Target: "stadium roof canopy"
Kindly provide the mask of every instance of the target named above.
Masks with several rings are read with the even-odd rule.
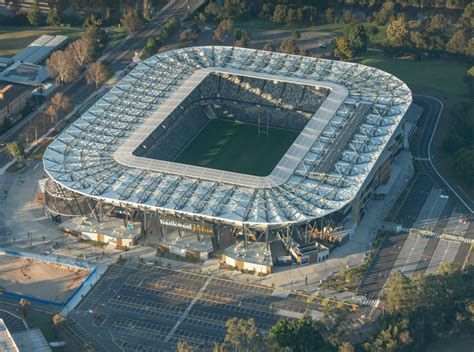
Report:
[[[84,195],[114,203],[235,224],[264,225],[276,226],[315,219],[341,209],[354,199],[403,117],[411,102],[411,92],[404,83],[392,75],[377,69],[358,64],[240,48],[224,47],[192,47],[162,53],[142,62],[55,140],[47,149],[44,156],[44,168],[51,178],[64,187]],[[266,177],[251,176],[187,165],[136,157],[131,153],[209,72],[223,72],[325,87],[331,91],[329,95],[271,174]]]

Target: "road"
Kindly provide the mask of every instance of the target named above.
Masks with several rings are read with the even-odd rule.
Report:
[[[448,196],[458,200],[459,206],[463,208],[468,214],[474,214],[474,202],[465,193],[462,189],[455,184],[448,181],[437,169],[433,159],[433,140],[435,137],[438,124],[443,108],[442,102],[433,97],[414,94],[414,102],[424,108],[424,114],[427,114],[423,128],[421,137],[418,145],[412,147],[413,156],[420,161],[424,169],[438,186],[444,190]]]
[[[205,1],[201,0],[175,0],[166,5],[156,19],[146,25],[138,31],[125,39],[118,45],[105,51],[99,60],[104,61],[105,59],[107,64],[113,72],[117,72],[126,68],[130,63],[135,53],[143,48],[149,38],[156,37],[159,33],[162,23],[171,16],[176,16],[181,20],[185,19],[188,12],[197,9]],[[68,85],[59,89],[64,94],[68,97],[74,105],[78,105],[88,99],[96,90],[93,85],[88,85],[83,74],[79,79]],[[43,104],[0,137],[0,143],[7,143],[16,140],[22,134],[22,129],[28,122],[37,117],[40,112],[46,108],[47,104]],[[6,164],[10,159],[5,150],[0,148],[0,167]]]

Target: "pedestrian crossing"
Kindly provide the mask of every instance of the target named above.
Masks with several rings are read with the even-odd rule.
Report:
[[[361,305],[366,306],[376,307],[378,303],[378,299],[374,298],[367,298],[367,297],[362,300]]]
[[[460,236],[464,237],[467,231],[468,231],[469,225],[470,223],[460,214],[456,212],[453,212],[447,223],[446,227],[445,232],[456,236]]]
[[[400,226],[398,226],[393,229],[394,232],[399,233],[408,233],[414,235],[416,235],[411,232],[418,230],[415,228],[411,228]],[[462,243],[474,244],[474,238],[467,238],[461,237],[458,235],[453,234],[446,231],[447,233],[452,235],[458,237],[457,240],[458,241]],[[445,235],[443,233],[435,232],[431,232],[427,233],[423,233],[423,237],[428,238],[441,238]]]
[[[460,247],[461,243],[454,241],[450,241],[441,239],[438,244],[425,272],[427,274],[434,274],[443,263],[452,263],[454,260]]]

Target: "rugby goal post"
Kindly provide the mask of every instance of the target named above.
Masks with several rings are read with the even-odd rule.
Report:
[[[262,118],[259,117],[258,120],[258,133],[259,137],[262,133],[263,134],[268,136],[269,134],[269,121],[268,117],[264,117],[265,121],[262,122]]]

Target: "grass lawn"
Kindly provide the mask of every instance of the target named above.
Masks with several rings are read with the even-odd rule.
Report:
[[[206,126],[183,151],[177,158],[175,162],[253,175],[260,176],[267,176],[273,169],[297,137],[300,132],[274,128],[269,128],[269,135],[257,135],[257,125],[219,119],[210,121]]]
[[[82,28],[54,27],[22,27],[0,26],[0,56],[6,57],[10,57],[14,55],[33,41],[43,34],[56,35],[65,35],[72,39],[74,39],[78,37],[82,31]]]
[[[434,91],[448,96],[459,97],[466,97],[469,91],[463,79],[468,68],[468,64],[457,63],[448,61],[427,59],[422,61],[405,60],[388,58],[384,56],[381,52],[369,50],[366,55],[359,57],[356,61],[365,65],[372,66],[393,74],[405,82],[411,88]]]
[[[297,25],[279,24],[264,20],[260,19],[246,19],[242,20],[236,20],[234,26],[236,28],[242,28],[246,30],[252,31],[259,30],[296,30],[302,32],[314,31],[327,32],[333,32],[342,33],[346,25],[345,23],[335,23],[320,25],[307,26],[301,25]]]
[[[127,28],[123,26],[119,27],[120,26],[113,26],[115,27],[110,27],[107,29],[107,33],[109,37],[107,44],[108,47],[114,47],[127,37],[128,33]]]

